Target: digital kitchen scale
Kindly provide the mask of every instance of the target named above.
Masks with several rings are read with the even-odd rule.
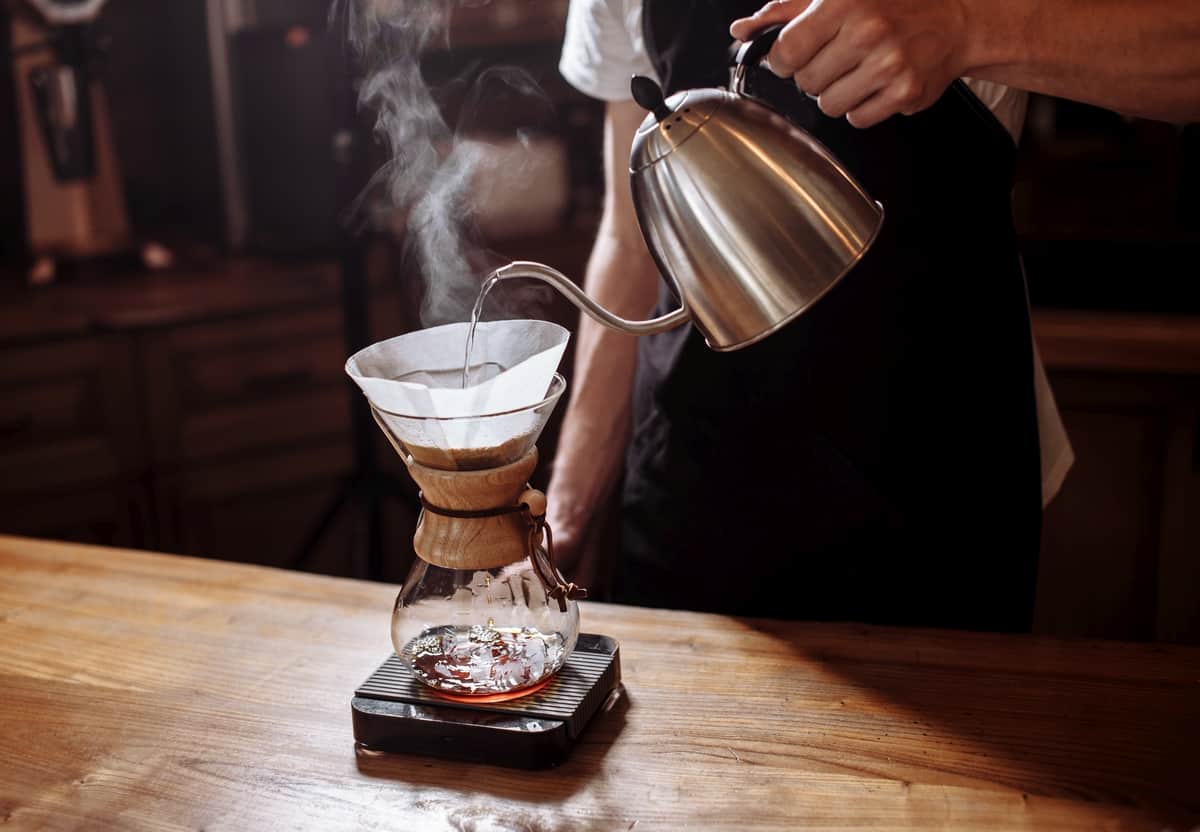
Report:
[[[425,755],[527,769],[546,768],[561,764],[593,717],[617,695],[620,682],[619,644],[608,636],[580,633],[576,647],[558,673],[541,690],[516,699],[492,703],[465,702],[443,696],[418,681],[396,655],[392,655],[356,691],[351,703],[355,739],[360,748],[375,751]]]

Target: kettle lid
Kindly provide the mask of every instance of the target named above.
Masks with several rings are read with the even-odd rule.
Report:
[[[636,133],[631,150],[630,172],[635,173],[655,163],[668,155],[695,133],[714,115],[731,94],[721,89],[712,88],[681,91],[665,99],[660,86],[653,80],[644,76],[634,76],[631,86],[634,98],[641,106],[650,111]]]

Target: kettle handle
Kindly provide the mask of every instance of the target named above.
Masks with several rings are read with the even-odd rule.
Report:
[[[763,29],[739,48],[735,60],[735,67],[731,91],[739,95],[745,94],[743,90],[747,67],[757,66],[770,51],[778,39],[784,28],[784,24],[778,24]]]

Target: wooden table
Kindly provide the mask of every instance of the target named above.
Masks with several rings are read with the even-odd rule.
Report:
[[[391,586],[193,559],[0,537],[0,827],[19,829],[288,829],[507,830],[792,829],[800,827],[1189,828],[1200,819],[1200,649],[751,620],[593,604],[584,607],[585,629],[615,635],[622,643],[626,696],[592,726],[568,763],[555,771],[525,772],[412,757],[355,754],[348,705],[353,689],[387,654]]]

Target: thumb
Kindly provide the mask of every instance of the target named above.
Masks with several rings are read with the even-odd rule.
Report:
[[[730,35],[740,41],[747,41],[752,38],[755,33],[769,26],[790,21],[807,9],[813,0],[773,0],[762,7],[751,16],[739,19],[733,22],[730,28]]]

